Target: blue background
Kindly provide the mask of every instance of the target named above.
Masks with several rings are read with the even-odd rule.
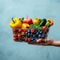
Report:
[[[45,18],[51,18],[53,19],[55,24],[53,24],[55,25],[51,27],[48,38],[51,38],[55,40],[60,40],[60,0],[0,0],[0,60],[60,60],[60,47],[48,46],[38,46],[30,45],[26,43],[23,42],[23,43],[18,42],[14,42],[13,40],[11,28],[9,27],[9,23],[12,17],[27,17],[27,16],[32,18],[36,17]]]

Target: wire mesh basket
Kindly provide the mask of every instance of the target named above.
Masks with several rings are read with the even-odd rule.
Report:
[[[44,19],[36,18],[33,20],[30,18],[22,18],[22,20],[19,18],[13,18],[11,22],[10,23],[10,27],[12,27],[13,36],[13,40],[16,41],[18,41],[23,42],[21,41],[28,42],[41,42],[45,40],[46,38],[47,40],[48,33],[51,25],[52,27],[53,23],[53,20],[49,19]]]
[[[17,29],[12,29],[13,33],[13,37],[15,41],[19,41],[22,42],[23,41],[28,42],[32,41],[30,42],[37,42],[38,39],[42,39],[42,41],[47,38],[48,33],[49,29],[50,28],[45,27],[47,28],[45,28],[41,29],[43,28],[37,29],[28,29],[30,28],[26,29],[16,28]]]

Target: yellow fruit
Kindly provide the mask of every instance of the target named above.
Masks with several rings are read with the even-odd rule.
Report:
[[[39,18],[35,18],[33,21],[33,24],[39,24]]]
[[[51,27],[54,23],[53,20],[49,18],[50,19],[47,19],[50,24]]]
[[[24,29],[29,28],[31,26],[29,24],[25,23],[23,23],[21,28]]]
[[[11,28],[21,28],[22,24],[21,20],[18,18],[13,18],[9,24]]]

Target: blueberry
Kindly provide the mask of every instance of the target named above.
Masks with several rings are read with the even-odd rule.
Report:
[[[30,37],[33,37],[33,35],[34,34],[30,33]]]
[[[36,37],[30,37],[32,41],[36,39]]]
[[[38,35],[40,33],[38,32],[35,34]]]
[[[41,36],[41,34],[39,34],[38,37],[39,39]]]
[[[32,36],[35,37],[35,34]]]
[[[33,37],[33,42],[36,42],[38,38],[36,36],[34,39]]]
[[[43,33],[41,37],[44,38],[45,38],[45,34]]]
[[[26,32],[26,36],[29,37],[30,37],[30,33]]]
[[[26,32],[26,36],[28,33],[29,32]]]
[[[42,34],[42,31],[40,31],[39,34]]]
[[[39,36],[35,34],[35,37],[37,37]]]
[[[39,38],[37,37],[33,38],[36,40]]]
[[[26,31],[30,33],[30,29],[29,29]]]
[[[33,38],[33,37],[30,37],[31,41],[35,40]]]
[[[31,41],[34,42],[36,42],[36,40]]]
[[[27,35],[29,38],[30,34],[30,33],[28,33]]]
[[[36,35],[42,34],[42,32],[37,32]]]
[[[47,38],[47,34],[45,34],[45,38]]]
[[[39,38],[37,37],[30,37],[30,38],[32,42],[37,42],[35,41]]]

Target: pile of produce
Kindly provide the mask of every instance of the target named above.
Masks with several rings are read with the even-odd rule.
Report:
[[[38,42],[39,43],[45,40],[47,37],[48,32],[50,27],[54,24],[53,20],[49,18],[50,19],[44,19],[46,18],[42,19],[38,18],[31,19],[33,18],[26,18],[22,17],[24,18],[12,18],[11,22],[9,24],[12,29],[13,33],[13,40],[15,41],[19,41],[32,42]]]

